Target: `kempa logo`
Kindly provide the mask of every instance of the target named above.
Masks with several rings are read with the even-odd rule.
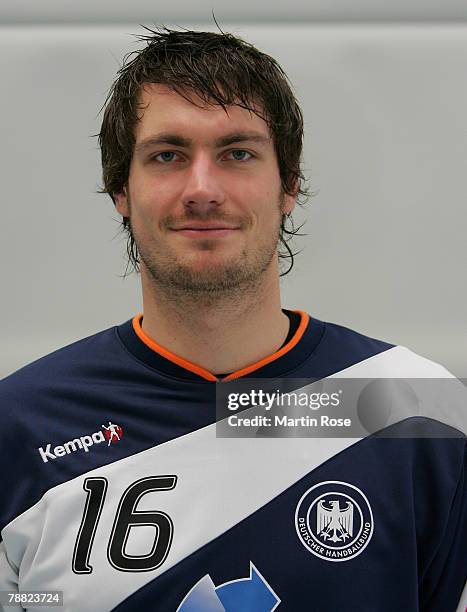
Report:
[[[55,446],[51,451],[51,443],[48,443],[45,448],[41,447],[38,450],[43,462],[47,462],[51,459],[54,460],[76,451],[81,450],[88,452],[90,447],[101,442],[108,442],[107,446],[114,442],[118,441],[122,438],[123,432],[122,428],[118,425],[114,424],[109,421],[107,425],[102,425],[103,431],[97,431],[89,435],[85,435],[66,442],[61,445]]]

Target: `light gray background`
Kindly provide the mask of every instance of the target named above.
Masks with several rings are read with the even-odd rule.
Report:
[[[101,184],[100,155],[95,137],[103,116],[98,114],[125,53],[142,47],[132,34],[146,32],[139,24],[218,31],[211,14],[212,10],[222,29],[242,37],[275,57],[290,77],[306,119],[304,170],[315,195],[296,219],[307,218],[307,237],[295,239],[295,247],[303,248],[290,275],[281,281],[284,306],[305,309],[312,315],[409,348],[448,367],[458,377],[466,377],[467,329],[467,186],[467,5],[463,2],[352,2],[290,2],[277,9],[268,4],[201,2],[156,3],[142,0],[118,7],[112,3],[7,1],[0,6],[0,69],[2,89],[0,100],[0,157],[2,181],[1,288],[1,376],[55,349],[127,319],[142,310],[138,276],[120,279],[125,269],[124,242],[118,232],[118,217],[108,196],[94,193]]]

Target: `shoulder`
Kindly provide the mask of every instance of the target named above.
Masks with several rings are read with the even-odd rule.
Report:
[[[5,407],[5,401],[32,395],[46,388],[54,387],[58,388],[60,384],[87,375],[98,363],[102,363],[105,357],[113,355],[120,344],[116,333],[116,327],[111,327],[81,339],[58,349],[26,365],[4,378],[0,383],[0,413]]]
[[[324,338],[335,352],[345,351],[354,357],[351,367],[353,372],[357,372],[371,376],[386,375],[396,377],[400,376],[425,377],[454,378],[456,377],[442,365],[419,354],[407,346],[395,344],[389,340],[372,337],[354,329],[335,323],[324,321]]]
[[[387,350],[396,346],[392,342],[371,336],[353,328],[340,324],[328,321],[321,321],[324,326],[324,335],[327,342],[332,343],[333,346],[340,346],[354,352],[364,351],[370,354],[377,354]],[[311,325],[317,320],[310,316]]]
[[[324,333],[315,355],[308,366],[309,371],[318,371],[317,363],[327,363],[328,379],[339,379],[351,396],[358,398],[357,408],[359,417],[372,425],[364,428],[371,433],[382,427],[396,425],[398,432],[404,431],[403,436],[408,437],[413,434],[417,437],[451,437],[447,428],[453,428],[464,435],[467,431],[467,389],[461,381],[443,365],[418,353],[410,348],[368,336],[356,330],[330,322],[321,322],[324,326]]]
[[[332,322],[318,319],[309,315],[309,320],[302,342],[304,353],[308,353],[307,359],[300,371],[303,375],[321,378],[349,369],[360,363],[366,363],[370,359],[393,348],[394,344],[365,334],[346,326]]]

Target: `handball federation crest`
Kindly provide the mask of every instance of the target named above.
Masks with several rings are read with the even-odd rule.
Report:
[[[368,544],[372,536],[374,527],[372,511],[367,498],[360,489],[348,483],[337,481],[326,481],[313,486],[304,493],[297,506],[295,516],[295,524],[298,537],[307,550],[313,554],[328,561],[345,561],[351,559],[361,553]]]

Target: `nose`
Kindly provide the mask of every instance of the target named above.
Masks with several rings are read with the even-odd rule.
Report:
[[[212,161],[207,153],[199,154],[193,161],[187,171],[186,180],[182,195],[182,203],[186,209],[202,215],[209,213],[213,209],[217,208],[225,201],[225,195],[221,185],[219,174],[219,170]]]

